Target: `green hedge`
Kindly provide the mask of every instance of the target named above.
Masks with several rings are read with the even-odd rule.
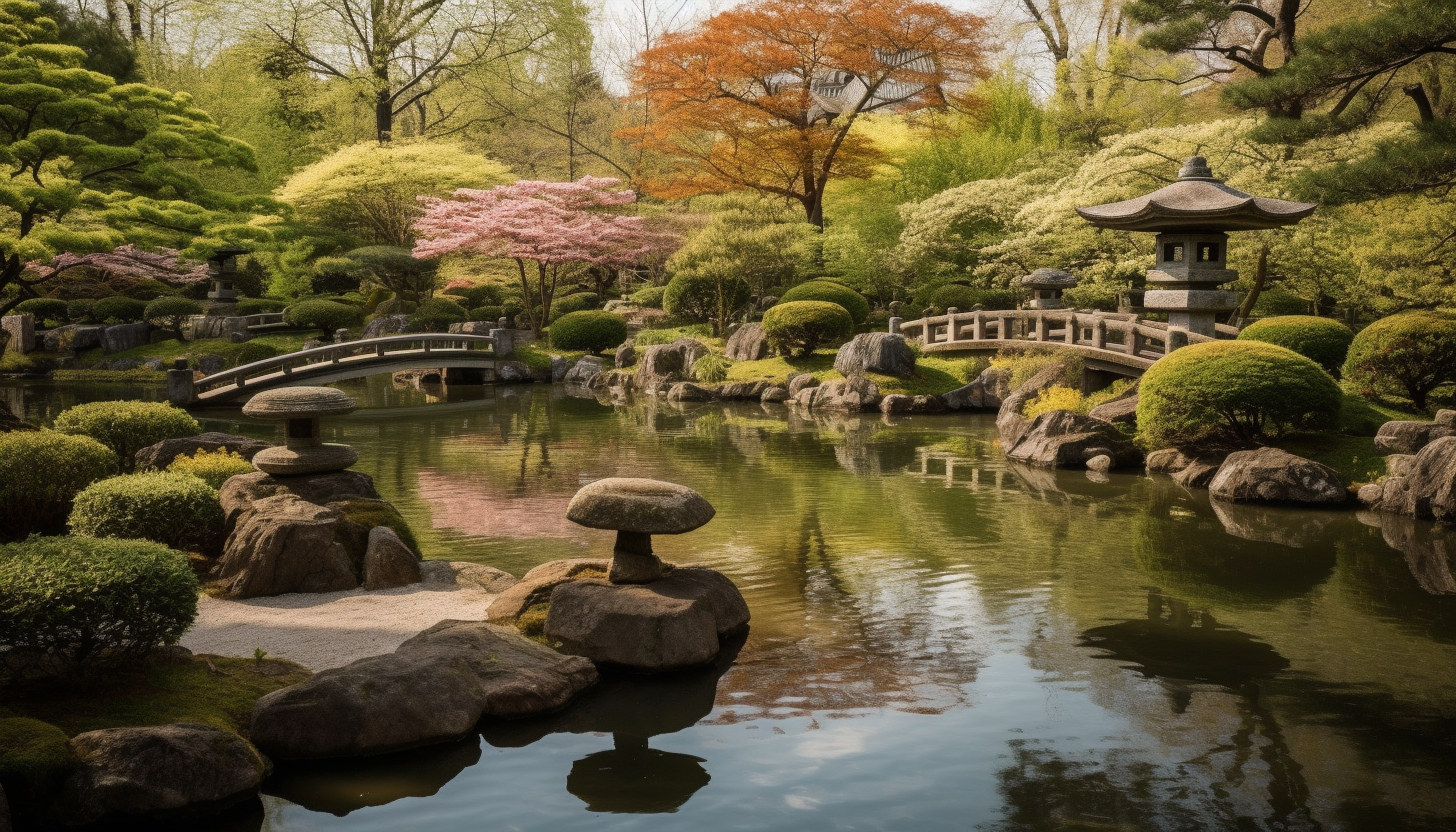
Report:
[[[0,541],[22,539],[32,533],[56,533],[62,531],[76,495],[97,480],[115,474],[118,469],[117,455],[104,445],[89,437],[68,435],[54,431],[0,433]]]
[[[410,316],[406,331],[420,333],[433,332],[437,333],[446,332],[451,324],[465,322],[470,318],[467,310],[457,303],[442,296],[421,302]]]
[[[483,306],[469,310],[469,320],[496,323],[504,314],[503,307],[499,306]]]
[[[50,324],[64,324],[67,320],[68,305],[66,301],[53,298],[35,298],[22,302],[14,307],[11,314],[21,314],[28,313],[34,316],[38,325]]]
[[[765,334],[773,346],[785,356],[796,349],[802,357],[810,355],[820,344],[845,339],[853,333],[854,322],[849,312],[836,303],[820,301],[792,301],[774,306],[765,313],[762,323]]]
[[[71,323],[88,323],[93,321],[94,299],[77,299],[68,302],[66,308],[66,318]]]
[[[318,328],[326,335],[332,335],[338,329],[351,327],[358,323],[360,316],[360,310],[354,306],[327,300],[306,300],[291,305],[284,311],[284,321],[291,326],[303,328]]]
[[[137,540],[107,540],[73,537],[33,537],[23,542],[0,546],[0,646],[37,652],[61,669],[87,663],[113,662],[164,645],[174,644],[196,617],[198,581],[185,556],[160,544]]]
[[[136,452],[163,440],[195,435],[200,432],[200,425],[187,412],[164,403],[129,401],[89,402],[61,412],[55,422],[54,429],[67,434],[89,436],[105,445],[117,454],[120,471],[127,473],[134,469]]]
[[[1274,344],[1294,351],[1318,363],[1328,372],[1338,377],[1354,335],[1351,329],[1340,322],[1315,316],[1291,315],[1261,319],[1244,328],[1238,336],[1238,340],[1251,340]]]
[[[182,327],[190,317],[204,314],[205,308],[197,301],[180,297],[161,297],[147,303],[144,312],[145,320],[157,327],[170,330],[180,339]]]
[[[594,293],[582,292],[568,295],[555,299],[552,304],[551,319],[553,323],[568,314],[595,309],[598,305],[598,296]]]
[[[147,305],[146,301],[118,295],[97,300],[92,306],[92,315],[95,320],[105,323],[133,323],[144,320]]]
[[[624,342],[627,336],[627,325],[623,318],[615,314],[598,310],[586,310],[568,313],[555,321],[550,328],[550,342],[554,348],[565,350],[583,350],[595,354],[617,346]]]
[[[648,286],[629,295],[628,299],[637,306],[652,308],[662,308],[666,291],[666,286]]]
[[[287,307],[287,303],[281,300],[269,298],[246,298],[238,301],[236,305],[237,315],[244,316],[284,311]]]
[[[153,471],[115,477],[94,483],[76,496],[70,519],[70,528],[75,535],[97,538],[145,539],[164,544],[175,549],[212,554],[221,544],[224,531],[224,516],[219,502],[217,489],[190,473]]]
[[[926,298],[926,305],[934,309],[937,314],[943,314],[949,308],[953,307],[963,311],[969,311],[978,305],[984,310],[1015,310],[1018,299],[1018,292],[1010,290],[979,289],[958,284],[947,284],[932,291]]]
[[[1376,321],[1356,335],[1349,349],[1343,372],[1365,396],[1398,391],[1408,396],[1417,409],[1424,409],[1430,392],[1445,384],[1456,383],[1456,315],[1429,311],[1410,311]]]
[[[1295,430],[1329,429],[1338,426],[1342,395],[1337,383],[1315,362],[1281,346],[1254,341],[1212,341],[1186,346],[1156,362],[1144,375],[1139,388],[1137,422],[1141,439],[1148,449],[1186,446],[1212,442],[1247,444]]]
[[[255,468],[252,463],[237,453],[222,448],[215,451],[200,450],[189,456],[185,455],[177,457],[168,467],[168,471],[190,475],[200,479],[214,489],[220,489],[225,482],[233,476],[254,472]]]
[[[841,284],[825,280],[814,280],[792,287],[780,299],[780,303],[804,301],[821,301],[837,304],[848,312],[856,326],[864,322],[869,315],[869,305],[865,298],[852,289]]]

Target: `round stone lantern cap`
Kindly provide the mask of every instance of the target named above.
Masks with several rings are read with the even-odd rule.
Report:
[[[352,412],[357,408],[354,399],[335,389],[324,387],[288,387],[260,392],[251,398],[242,409],[245,416],[268,419],[290,419],[344,415]]]
[[[644,534],[681,534],[695,530],[710,521],[715,515],[715,510],[699,493],[688,487],[668,482],[641,478],[607,478],[589,484],[580,489],[570,502],[567,512],[568,519],[585,527]]]
[[[1067,272],[1048,268],[1042,268],[1036,270],[1020,279],[1020,285],[1027,288],[1038,289],[1065,289],[1074,287],[1079,284],[1080,278]]]

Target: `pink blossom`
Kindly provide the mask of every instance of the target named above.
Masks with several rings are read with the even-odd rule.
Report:
[[[99,252],[81,255],[65,252],[58,255],[48,264],[34,262],[27,264],[28,270],[36,274],[43,280],[49,279],[67,270],[80,267],[90,268],[109,278],[151,279],[174,285],[191,285],[209,280],[210,272],[206,263],[189,262],[181,260],[178,250],[163,247],[154,252],[140,249],[130,243],[108,252]]]

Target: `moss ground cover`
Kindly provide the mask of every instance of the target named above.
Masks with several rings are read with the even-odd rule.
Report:
[[[170,340],[105,355],[100,348],[83,351],[78,356],[78,364],[84,369],[103,361],[113,362],[119,359],[133,359],[144,361],[153,358],[161,358],[167,361],[180,357],[208,354],[220,355],[231,364],[242,354],[249,345],[262,345],[273,348],[279,354],[301,350],[305,341],[314,335],[311,333],[288,333],[256,337],[242,344],[235,344],[223,338],[206,339],[184,342]]]

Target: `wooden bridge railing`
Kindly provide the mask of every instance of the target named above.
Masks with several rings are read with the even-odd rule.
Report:
[[[962,312],[952,309],[947,314],[900,323],[899,332],[906,337],[917,339],[925,346],[971,345],[977,342],[1002,341],[1071,345],[1114,353],[1153,361],[1181,346],[1215,339],[1156,322],[1138,319],[1135,315],[1123,313],[1089,313],[1072,310],[1017,310]]]

